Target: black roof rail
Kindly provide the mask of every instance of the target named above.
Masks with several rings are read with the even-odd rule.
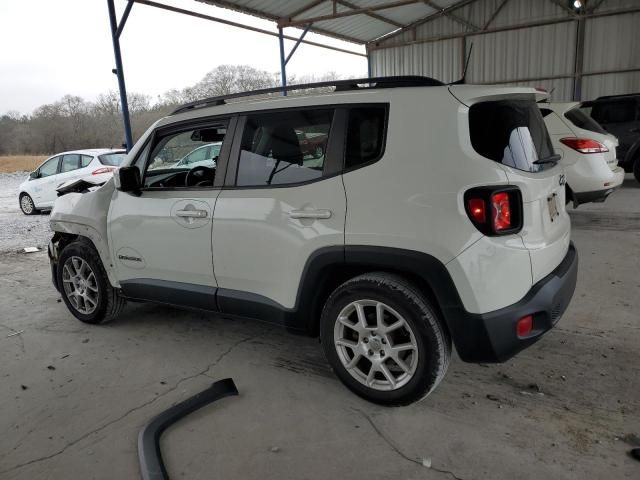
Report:
[[[592,101],[609,100],[620,98],[633,97],[640,96],[640,92],[638,93],[623,94],[615,95],[611,95],[603,96],[599,97]]]
[[[328,81],[304,84],[292,85],[287,85],[283,90],[283,87],[275,87],[235,93],[203,99],[187,103],[178,108],[169,115],[173,115],[204,107],[223,105],[228,99],[232,99],[251,96],[263,95],[275,93],[281,93],[284,89],[288,92],[292,91],[321,88],[334,87],[336,91],[348,91],[352,90],[409,87],[419,87],[442,86],[445,84],[431,77],[417,76],[392,76],[388,77],[380,77],[340,80]]]

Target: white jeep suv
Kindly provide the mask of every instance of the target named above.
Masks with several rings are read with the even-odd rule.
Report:
[[[533,89],[447,85],[422,76],[334,82],[335,92],[283,97],[225,96],[188,104],[152,126],[139,140],[112,181],[90,194],[71,193],[58,198],[50,222],[55,233],[49,248],[54,282],[71,313],[83,322],[100,323],[114,319],[128,298],[266,320],[320,337],[328,362],[342,382],[357,394],[378,404],[403,405],[423,398],[437,386],[447,370],[453,342],[461,359],[468,362],[503,362],[535,342],[558,321],[573,295],[577,273],[577,254],[570,240],[570,221],[565,209],[564,179],[536,102],[541,95]],[[175,167],[175,161],[201,145],[223,142],[215,166]],[[317,151],[300,147],[299,132],[325,142]],[[292,87],[308,89],[321,84]]]

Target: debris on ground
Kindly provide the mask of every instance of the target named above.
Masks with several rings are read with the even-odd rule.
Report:
[[[274,453],[278,453],[280,450],[280,448],[276,446],[272,446],[271,448],[270,446],[270,452]]]
[[[41,250],[37,247],[24,247],[23,249],[23,253],[35,253],[40,251]]]
[[[49,365],[48,364],[47,369],[51,370],[55,370],[57,368],[53,367],[55,366]]]
[[[64,359],[70,356],[70,354],[65,354],[63,355],[59,358]]]
[[[422,461],[422,465],[427,468],[431,468],[431,465],[432,463],[430,458],[423,458]]]
[[[21,388],[23,391],[28,389],[29,388],[25,385],[21,385]]]
[[[23,331],[25,330],[19,330],[21,331],[14,332],[10,334],[7,335],[7,338],[20,335],[25,332]]]
[[[639,461],[640,461],[640,448],[634,448],[629,451],[629,455],[633,458]]]
[[[88,340],[90,339],[86,338],[82,340],[81,343],[87,343],[90,341]]]

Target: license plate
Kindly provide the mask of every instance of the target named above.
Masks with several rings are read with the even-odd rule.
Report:
[[[551,221],[553,222],[560,214],[557,203],[557,194],[555,193],[548,197],[547,198],[547,204],[550,217]]]

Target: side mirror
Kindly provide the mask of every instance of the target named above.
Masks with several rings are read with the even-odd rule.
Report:
[[[114,171],[114,181],[116,187],[119,191],[137,194],[140,192],[141,184],[140,174],[139,169],[135,166],[126,166]]]
[[[29,177],[31,180],[36,179],[39,177],[39,174],[37,170],[30,173]]]

